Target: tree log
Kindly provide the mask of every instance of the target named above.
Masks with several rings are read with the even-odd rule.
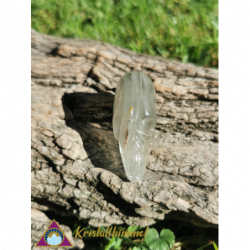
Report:
[[[172,219],[185,220],[202,227],[218,227],[218,70],[206,68],[139,54],[104,43],[88,40],[65,39],[40,34],[32,30],[32,195],[32,207],[41,211],[54,211],[61,215],[73,215],[80,219],[86,219],[90,225],[97,227],[123,224],[144,226],[153,225],[159,220]],[[134,70],[141,71],[150,77],[156,89],[156,109],[158,118],[155,138],[150,147],[146,174],[142,181],[134,183],[127,181],[122,163],[118,143],[113,137],[112,124],[114,93],[120,78],[126,73]]]

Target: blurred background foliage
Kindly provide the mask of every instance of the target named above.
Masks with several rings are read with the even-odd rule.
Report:
[[[32,28],[42,33],[49,34],[61,37],[80,38],[86,38],[105,42],[129,49],[136,52],[162,56],[164,58],[177,59],[183,62],[190,62],[195,64],[217,68],[218,66],[218,0],[110,0],[31,0],[31,12],[32,16],[31,20]]]

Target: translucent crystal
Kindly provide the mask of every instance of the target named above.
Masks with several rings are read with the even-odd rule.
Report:
[[[153,139],[156,122],[155,99],[155,89],[150,79],[143,73],[134,71],[126,74],[121,79],[116,90],[113,112],[113,130],[114,136],[119,142],[119,146],[125,171],[127,176],[130,181],[137,181],[143,177],[146,170],[146,166],[148,153],[149,143]]]

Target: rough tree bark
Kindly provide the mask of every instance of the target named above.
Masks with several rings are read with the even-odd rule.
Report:
[[[210,227],[217,227],[218,221],[218,71],[156,57],[139,54],[104,43],[88,40],[64,39],[43,35],[32,30],[32,196],[32,208],[42,211],[54,211],[61,215],[73,215],[80,219],[86,219],[90,225],[97,227],[115,224],[139,225],[144,227],[169,218],[188,221],[199,226]],[[126,73],[133,70],[138,70],[148,75],[153,81],[156,91],[156,108],[158,116],[155,139],[151,145],[145,178],[137,183],[128,182],[122,164],[117,141],[113,138],[112,127],[112,112],[115,89],[120,78]],[[32,229],[33,234],[37,234],[35,223]]]

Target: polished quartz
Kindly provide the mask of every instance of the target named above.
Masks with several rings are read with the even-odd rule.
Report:
[[[149,144],[154,136],[154,131],[156,123],[155,98],[155,89],[149,77],[140,72],[135,71],[125,74],[121,79],[116,90],[113,112],[113,130],[114,136],[119,142],[119,146],[122,159],[126,174],[130,181],[138,181],[145,175]]]

